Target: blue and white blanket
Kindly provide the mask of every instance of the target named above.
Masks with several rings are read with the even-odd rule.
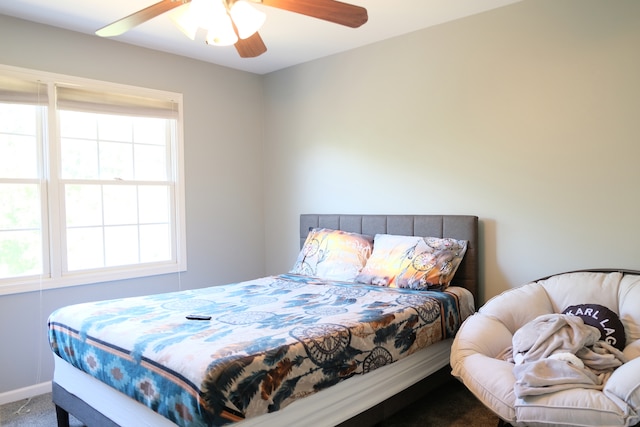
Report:
[[[331,386],[354,375],[363,374],[407,356],[433,343],[453,336],[461,323],[459,291],[434,292],[387,288],[353,283],[323,282],[309,277],[287,274],[262,278],[236,284],[156,295],[74,305],[57,310],[49,318],[49,339],[53,352],[74,366],[147,406],[180,426],[222,425],[281,409],[292,401]],[[188,314],[206,314],[212,319],[203,321],[185,319]]]

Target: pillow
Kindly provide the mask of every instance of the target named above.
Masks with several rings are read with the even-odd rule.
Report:
[[[327,280],[346,281],[353,281],[365,264],[371,254],[373,241],[372,237],[356,233],[322,228],[323,229],[313,229],[309,232],[304,245],[290,273],[316,277]]]
[[[621,351],[625,349],[626,341],[624,327],[617,314],[608,308],[598,304],[581,304],[568,307],[561,313],[581,317],[585,324],[595,327],[600,330],[601,336],[601,340],[606,342]]]
[[[449,285],[466,251],[468,241],[445,238],[389,235],[385,234],[377,234],[374,239],[373,251],[364,268],[355,280],[362,283],[384,286],[424,290],[442,290]]]

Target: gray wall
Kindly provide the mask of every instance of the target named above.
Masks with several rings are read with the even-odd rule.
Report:
[[[14,295],[0,296],[0,394],[50,380],[52,372],[52,357],[45,338],[47,317],[54,309],[71,303],[192,288],[227,283],[261,276],[264,272],[264,240],[262,175],[262,148],[263,108],[262,77],[201,62],[31,23],[0,15],[0,60],[2,64],[183,93],[184,105],[184,134],[188,271],[179,275],[170,275]]]
[[[632,0],[528,0],[265,76],[266,121],[266,211],[267,273],[287,269],[297,251],[296,230],[290,227],[300,213],[454,213],[479,215],[481,222],[481,269],[485,299],[504,290],[553,273],[588,267],[622,267],[640,269],[640,199],[637,188],[640,178],[640,2]]]
[[[638,254],[640,203],[635,186],[639,183],[640,133],[640,2],[633,0],[527,0],[516,4],[263,76],[257,76],[92,37],[79,35],[0,16],[0,39],[16,41],[0,44],[0,63],[184,93],[189,272],[181,275],[182,288],[218,284],[289,270],[298,250],[298,214],[303,213],[457,213],[478,215],[481,220],[483,299],[543,275],[583,267],[623,267],[640,269]],[[52,309],[68,303],[178,289],[176,275],[0,297],[0,393],[51,379],[50,355],[44,336],[46,318]],[[226,110],[212,110],[212,100],[225,99]]]

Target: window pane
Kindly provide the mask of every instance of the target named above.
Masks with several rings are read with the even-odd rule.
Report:
[[[38,178],[38,147],[37,130],[39,107],[31,105],[0,103],[0,178]]]
[[[139,212],[140,223],[144,224],[157,223],[168,223],[170,217],[169,214],[169,186],[140,186],[138,190],[139,196]]]
[[[133,179],[133,149],[132,144],[124,143],[100,142],[100,175],[101,179],[110,180],[114,179],[129,180]]]
[[[22,230],[20,231],[0,231],[0,277],[3,278],[42,274],[42,253],[41,234],[39,230]]]
[[[59,111],[60,123],[60,133],[62,137],[69,138],[97,140],[98,130],[97,119],[95,114],[70,111]]]
[[[120,116],[101,114],[95,114],[98,118],[99,134],[99,139],[103,141],[112,141],[133,142],[133,122],[134,118],[127,116]]]
[[[61,176],[65,179],[98,179],[99,175],[98,152],[98,145],[96,141],[86,140],[79,140],[63,138],[61,141],[61,159],[62,163],[61,170]]]
[[[41,216],[39,184],[0,184],[0,230],[37,229],[39,230],[41,226]]]
[[[102,190],[100,185],[65,185],[65,193],[66,223],[67,227],[95,226],[103,224],[102,203]]]
[[[103,186],[104,208],[104,225],[111,225],[137,224],[138,220],[137,207],[138,204],[137,199],[136,187],[127,185]]]
[[[104,266],[103,239],[102,227],[93,227],[89,228],[67,229],[67,267],[69,271],[73,271],[105,267]]]
[[[105,258],[107,266],[116,266],[134,264],[139,263],[138,250],[138,227],[134,226],[121,226],[119,227],[111,227],[105,228]]]
[[[171,260],[170,227],[167,225],[147,225],[140,227],[140,237],[141,245],[140,252],[141,262],[153,262]]]
[[[36,118],[38,107],[33,105],[6,103],[0,103],[0,133],[6,133],[26,135],[35,135],[37,127]]]
[[[169,153],[167,149],[167,131],[170,127],[166,119],[154,119],[91,113],[80,113],[63,111],[59,114],[65,126],[61,126],[62,148],[62,178],[67,179],[90,179],[155,180],[166,181],[168,177],[167,169]],[[79,129],[75,129],[73,121],[79,119]],[[135,134],[136,142],[132,142]]]
[[[0,178],[20,178],[33,179],[38,178],[38,166],[37,141],[34,136],[24,136],[0,134]]]
[[[39,101],[36,94],[34,98],[20,98],[20,103],[0,103],[0,178],[7,180],[0,185],[0,278],[40,275],[44,270],[42,223],[41,188],[39,181],[42,175],[40,171],[41,133],[39,129],[46,107],[27,103]],[[10,91],[17,88],[9,87]]]
[[[171,260],[172,254],[172,243],[169,207],[170,199],[168,186],[98,185],[73,185],[69,184],[65,186],[67,200],[68,270],[95,268],[103,266],[102,233],[94,235],[99,229],[104,231],[104,266],[108,267]]]
[[[163,181],[167,180],[167,155],[166,148],[164,147],[145,145],[135,145],[135,178],[138,180],[146,180],[150,181],[154,180]]]
[[[136,118],[134,125],[134,142],[140,144],[146,144],[166,146],[167,140],[167,120],[163,119],[149,118]]]

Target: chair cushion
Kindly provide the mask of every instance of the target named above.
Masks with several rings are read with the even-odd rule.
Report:
[[[544,288],[540,284],[535,283],[517,288],[505,292],[493,298],[480,308],[479,312],[484,315],[496,318],[507,327],[512,334],[523,325],[543,314],[548,314],[553,312],[553,307],[548,295]]]
[[[624,402],[632,408],[636,413],[640,412],[640,358],[636,358],[624,364],[615,370],[605,385],[603,392],[613,400],[617,399]]]
[[[588,389],[575,388],[548,394],[528,397],[524,399],[515,399],[516,425],[536,426],[565,425],[594,426],[626,426],[625,418],[629,415],[627,410],[623,409],[601,391]]]
[[[628,345],[640,339],[640,311],[638,308],[638,301],[640,301],[640,275],[625,275],[621,281],[618,294],[619,302],[619,315],[625,327],[626,339]]]
[[[616,272],[610,273],[588,272],[576,272],[570,273],[560,274],[538,282],[545,290],[553,307],[553,312],[560,313],[566,308],[576,304],[597,303],[606,307],[617,313],[619,309],[618,294],[619,285],[623,274]]]

